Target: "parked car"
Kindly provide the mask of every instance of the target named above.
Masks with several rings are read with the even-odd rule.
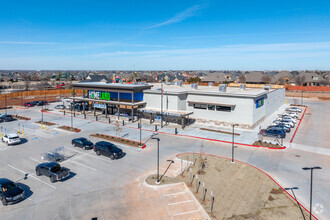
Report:
[[[8,179],[4,178],[0,178],[0,198],[2,202],[3,205],[5,206],[9,204],[13,204],[18,202],[24,199],[25,194],[24,190],[12,181]]]
[[[103,141],[99,141],[101,142],[97,142],[94,146],[94,150],[99,157],[99,155],[103,155],[108,157],[112,160],[121,158],[123,154],[122,150],[115,145],[109,142]]]
[[[291,112],[301,112],[303,111],[299,108],[295,107],[289,107],[291,108],[287,108],[284,110]]]
[[[268,126],[267,129],[275,128],[278,129],[282,129],[287,133],[289,133],[291,130],[291,128],[283,125],[284,126],[280,125],[270,125],[272,126]]]
[[[1,115],[0,118],[0,122],[9,122],[14,120],[15,119],[11,116],[13,115],[7,114],[3,115]]]
[[[280,117],[276,119],[281,121],[283,118],[283,120],[287,120],[292,121],[295,125],[297,122],[297,120],[292,118],[288,116],[282,116],[284,117]]]
[[[50,181],[53,183],[60,180],[64,179],[70,175],[70,171],[68,168],[62,167],[58,163],[54,162],[51,162],[47,163],[43,163],[38,165],[35,170],[36,170],[36,175],[39,176],[44,175],[48,177],[50,177]]]
[[[75,147],[80,147],[85,150],[89,149],[93,149],[93,145],[94,146],[92,142],[87,139],[82,137],[83,138],[77,138],[72,140],[72,145]]]
[[[36,105],[38,106],[42,106],[47,104],[47,101],[41,100],[43,101],[39,101]]]
[[[290,129],[291,131],[291,126],[289,124],[282,122],[284,123],[277,121],[271,125],[270,126],[285,127],[286,129]]]
[[[35,106],[40,102],[36,101],[32,101],[34,102],[31,102],[31,106]]]
[[[272,123],[274,124],[283,123],[291,127],[292,128],[296,127],[295,126],[295,125],[293,122],[286,120],[279,119],[281,120],[276,120]]]
[[[271,136],[281,138],[285,138],[286,134],[286,132],[282,129],[278,129],[273,128],[269,129],[263,129],[260,131],[262,135],[267,136]]]
[[[11,145],[18,144],[22,141],[21,140],[17,134],[13,133],[12,134],[8,134],[3,136],[2,141],[6,143],[7,145]]]
[[[32,104],[30,102],[26,102],[22,105],[25,107],[32,107]]]
[[[56,104],[55,109],[64,109],[67,108],[63,105],[57,105]]]
[[[288,116],[292,118],[298,118],[298,114],[294,112],[288,112],[290,113],[285,113],[281,115],[284,116]]]

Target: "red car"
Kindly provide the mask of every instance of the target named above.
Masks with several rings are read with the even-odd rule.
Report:
[[[26,102],[22,105],[25,107],[32,107],[32,104],[30,102]]]

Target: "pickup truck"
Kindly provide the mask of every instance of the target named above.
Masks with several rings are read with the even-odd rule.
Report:
[[[60,180],[64,179],[70,175],[70,170],[67,168],[61,167],[60,164],[59,164],[55,162],[52,162],[48,163],[43,163],[38,165],[35,170],[36,170],[36,175],[39,176],[44,175],[50,177],[50,181],[53,183]]]

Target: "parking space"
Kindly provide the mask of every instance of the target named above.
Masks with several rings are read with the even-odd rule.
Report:
[[[280,123],[278,126],[280,130],[282,128],[281,122],[285,125],[286,128],[284,128],[286,132],[285,133],[285,138],[281,138],[279,134],[260,135],[260,133],[265,133],[263,129],[259,134],[259,139],[264,141],[269,142],[276,144],[279,144],[288,145],[292,139],[296,132],[299,126],[304,114],[305,108],[306,107],[299,107],[300,110],[301,108],[301,112],[296,112],[293,114],[291,114],[292,116],[289,116],[292,112],[288,111],[285,111],[279,112],[273,122],[269,122],[266,126],[265,124],[265,129],[267,129],[271,127],[276,125],[276,123]],[[287,118],[291,118],[297,122],[293,123],[291,123],[294,127],[290,126],[290,123],[285,122],[285,119],[283,123],[281,120],[281,118],[284,114]],[[297,117],[292,117],[296,113]],[[290,131],[286,130],[290,128]],[[274,121],[277,120],[277,122]]]

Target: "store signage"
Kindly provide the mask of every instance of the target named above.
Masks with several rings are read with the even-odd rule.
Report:
[[[263,98],[256,100],[256,108],[258,108],[264,105],[264,98]]]
[[[101,100],[105,100],[110,101],[110,92],[99,91],[89,90],[88,93],[88,97],[92,99]]]

